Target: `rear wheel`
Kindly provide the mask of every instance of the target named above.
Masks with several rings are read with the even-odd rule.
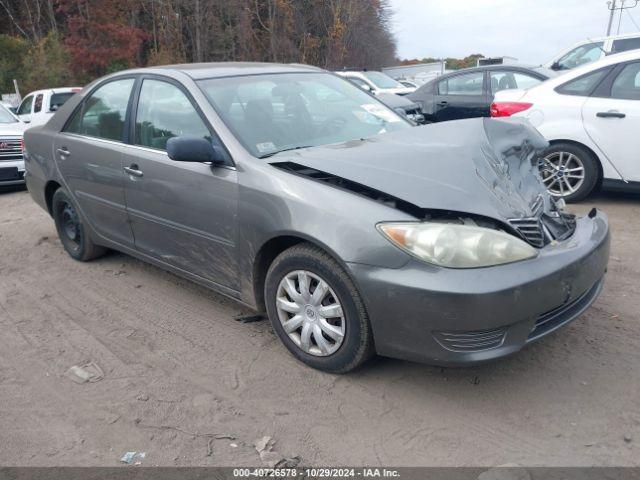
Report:
[[[276,334],[294,356],[313,368],[335,373],[344,373],[356,368],[374,354],[373,341],[367,314],[360,295],[352,281],[342,267],[323,250],[308,244],[299,244],[285,251],[274,260],[268,271],[265,284],[265,300],[268,314]]]
[[[543,154],[540,164],[540,173],[542,180],[550,194],[556,197],[561,198],[568,202],[576,202],[584,199],[592,192],[598,181],[599,172],[596,159],[589,151],[580,146],[568,143],[558,143],[553,145]]]
[[[87,261],[98,257],[106,253],[107,249],[101,246],[95,245],[89,235],[74,203],[68,194],[64,189],[60,188],[54,194],[52,200],[52,212],[58,234],[63,246],[69,255],[73,258],[80,261]]]

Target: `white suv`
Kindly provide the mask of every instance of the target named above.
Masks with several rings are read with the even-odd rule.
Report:
[[[602,37],[583,41],[562,52],[553,59],[544,65],[547,68],[557,71],[569,70],[598,60],[607,55],[612,54],[620,53],[631,50],[640,49],[640,34],[633,34]]]
[[[24,175],[25,169],[23,157],[23,132],[27,126],[22,122],[2,104],[0,104],[0,187],[9,185],[24,184]]]
[[[22,101],[16,113],[20,120],[33,126],[45,124],[54,113],[72,96],[81,90],[81,88],[75,87],[67,87],[63,88],[59,88],[35,91],[28,94]]]
[[[575,69],[527,90],[504,90],[497,93],[491,106],[491,117],[515,116],[527,118],[552,145],[545,153],[540,168],[542,179],[551,193],[568,201],[577,201],[583,199],[600,183],[604,189],[640,190],[640,82],[640,49],[606,57],[601,60]]]

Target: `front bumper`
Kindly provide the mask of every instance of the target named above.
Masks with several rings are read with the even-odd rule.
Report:
[[[0,161],[0,186],[20,185],[25,183],[24,174],[25,176],[25,167],[24,160],[9,160],[9,161]],[[5,172],[9,173],[11,175],[7,175]]]
[[[495,267],[462,270],[435,267],[413,259],[400,269],[385,269],[359,264],[348,265],[363,295],[371,323],[377,352],[381,355],[447,366],[472,364],[512,354],[527,344],[542,337],[575,319],[591,305],[601,290],[609,256],[609,229],[606,215],[594,209],[589,215],[578,220],[572,238],[541,248],[538,258]]]

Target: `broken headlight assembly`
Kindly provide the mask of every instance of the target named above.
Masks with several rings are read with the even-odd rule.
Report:
[[[493,266],[515,262],[536,257],[538,253],[536,249],[518,238],[502,231],[478,226],[431,222],[397,223],[379,223],[376,228],[391,242],[413,256],[425,262],[448,268],[472,268]]]

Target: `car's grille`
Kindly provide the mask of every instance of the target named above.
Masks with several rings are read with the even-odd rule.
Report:
[[[22,142],[21,138],[11,137],[13,138],[4,138],[0,137],[0,161],[19,160],[23,159]]]
[[[545,245],[545,234],[541,219],[541,216],[544,210],[544,204],[543,197],[539,196],[536,201],[532,206],[532,216],[528,217],[508,220],[509,224],[531,245],[540,248]]]
[[[558,328],[568,322],[574,319],[588,307],[599,292],[603,282],[601,278],[599,281],[576,299],[544,313],[538,317],[528,337],[527,341],[532,341]]]
[[[502,345],[507,328],[502,327],[497,329],[477,331],[448,331],[434,332],[434,336],[439,343],[445,348],[451,351],[466,352],[474,352],[486,350],[498,347]]]

